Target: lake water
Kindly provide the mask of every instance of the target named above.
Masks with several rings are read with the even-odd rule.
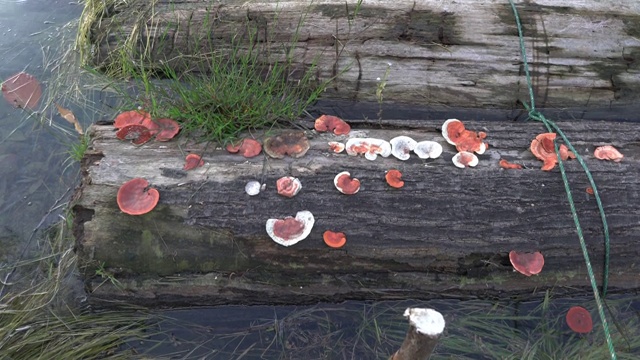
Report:
[[[404,338],[407,325],[402,313],[407,306],[433,307],[445,315],[447,330],[433,358],[462,359],[485,359],[517,357],[535,359],[537,355],[526,352],[547,333],[555,337],[549,344],[571,344],[572,348],[584,348],[605,343],[598,325],[593,299],[556,299],[544,310],[539,300],[533,302],[458,300],[383,302],[348,302],[341,304],[320,304],[312,306],[271,306],[180,309],[152,312],[149,321],[159,333],[144,341],[130,342],[129,347],[153,357],[189,359],[333,359],[385,359],[397,348]],[[52,101],[72,110],[85,128],[95,120],[113,117],[116,112],[117,99],[92,84],[84,84],[78,68],[78,77],[61,84],[56,75],[63,70],[75,75],[66,53],[75,34],[75,26],[68,24],[79,17],[83,6],[73,2],[57,0],[0,0],[0,78],[5,79],[21,70],[34,75],[43,83],[45,94],[38,113],[34,114],[14,108],[5,101],[0,101],[0,277],[11,283],[28,283],[32,267],[20,268],[13,272],[13,263],[38,257],[46,243],[42,239],[43,230],[64,217],[65,206],[79,181],[79,163],[70,160],[67,151],[79,138],[73,127],[58,116]],[[616,320],[610,323],[620,350],[640,356],[639,332],[640,300],[636,294],[612,295],[609,304]],[[576,304],[587,307],[594,317],[597,329],[583,337],[572,334],[563,320],[567,308]],[[499,340],[506,332],[515,339],[509,344]],[[73,98],[49,97],[75,91]],[[74,295],[81,300],[84,295],[76,289]]]

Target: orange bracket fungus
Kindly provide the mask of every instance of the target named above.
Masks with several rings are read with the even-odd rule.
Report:
[[[386,182],[387,182],[389,186],[396,188],[402,188],[404,185],[404,181],[402,181],[402,174],[399,170],[393,169],[388,171],[387,171],[385,175]]]
[[[376,159],[378,155],[385,157],[391,156],[391,147],[390,143],[382,139],[368,138],[350,138],[346,144],[346,150],[348,155],[352,156],[356,156],[360,154],[364,154],[365,158],[372,161]]]
[[[574,332],[583,334],[588,333],[593,330],[593,324],[591,316],[589,312],[585,308],[578,306],[574,306],[569,309],[566,315],[566,323]]]
[[[542,170],[549,171],[553,169],[558,162],[556,153],[555,152],[555,148],[554,141],[556,137],[556,133],[543,133],[536,136],[536,138],[531,142],[530,149],[534,156],[543,162]],[[570,158],[575,158],[575,154],[569,151],[565,144],[561,144],[559,147],[560,156],[562,160],[566,160]]]
[[[323,239],[326,245],[332,248],[340,248],[345,245],[347,240],[345,234],[341,232],[335,232],[328,230],[323,233]]]
[[[146,127],[142,125],[127,125],[122,128],[116,132],[116,137],[121,140],[130,140],[135,145],[141,145],[147,142],[151,139],[153,135],[151,131]]]
[[[240,143],[236,145],[230,144],[226,146],[226,150],[231,153],[239,153],[246,158],[251,158],[256,156],[260,154],[262,150],[261,144],[256,140],[248,138],[244,138],[246,139],[242,139]]]
[[[510,261],[515,270],[527,276],[535,275],[540,273],[544,265],[544,259],[543,255],[539,252],[529,253],[510,251],[509,256]]]
[[[330,150],[334,152],[335,153],[340,153],[344,151],[345,149],[345,144],[344,144],[340,142],[331,141],[333,142],[328,142],[328,143]]]
[[[523,168],[522,165],[509,162],[507,160],[503,159],[502,158],[499,162],[499,166],[504,169],[521,169]]]
[[[291,198],[298,194],[302,187],[300,180],[297,178],[289,176],[285,176],[277,180],[276,185],[277,190],[278,194],[286,197]]]
[[[458,152],[466,151],[469,152],[474,152],[478,154],[483,154],[488,147],[483,141],[486,137],[486,133],[482,132],[477,133],[473,131],[465,129],[464,123],[457,119],[447,119],[442,126],[442,135],[449,144],[455,145]]]
[[[348,195],[356,194],[360,188],[360,181],[355,178],[351,178],[350,173],[345,171],[336,175],[334,179],[334,184],[337,189],[342,193]]]
[[[390,140],[389,142],[391,146],[391,154],[398,159],[404,161],[410,159],[410,154],[415,148],[418,142],[407,136],[397,136]]]
[[[196,154],[188,154],[186,157],[185,162],[185,166],[184,164],[183,170],[190,170],[204,165],[204,160],[202,160],[201,156]]]
[[[174,120],[166,118],[161,118],[163,119],[158,119],[154,121],[158,126],[158,131],[155,140],[159,141],[164,142],[171,140],[180,131],[180,127],[178,123]]]
[[[20,72],[7,79],[2,83],[1,88],[4,97],[12,106],[19,108],[27,108],[33,110],[37,108],[40,99],[42,95],[42,88],[36,77],[24,72]]]
[[[245,186],[245,192],[250,196],[254,196],[258,195],[261,191],[262,190],[264,190],[265,186],[259,182],[258,181],[252,180],[253,181],[248,181],[246,185]]]
[[[315,120],[314,129],[320,132],[331,131],[336,135],[344,135],[350,133],[350,125],[343,120],[338,117],[330,115],[323,115]]]
[[[273,137],[270,137],[264,140],[264,150],[269,156],[280,159],[283,158],[287,155],[295,158],[299,158],[305,155],[309,148],[310,144],[304,132],[298,131],[289,131]]]
[[[614,147],[610,145],[605,145],[607,146],[603,146],[597,147],[594,151],[594,155],[597,159],[604,160],[611,160],[615,162],[620,162],[624,156]]]
[[[277,243],[284,246],[291,246],[305,239],[310,233],[314,224],[314,217],[312,213],[308,211],[298,211],[295,217],[287,217],[284,219],[269,219],[266,223],[266,230],[271,239]]]
[[[471,152],[462,151],[453,156],[452,161],[455,166],[460,168],[471,167],[475,167],[479,162],[477,156]]]
[[[117,204],[122,212],[132,215],[141,215],[150,212],[157,204],[159,200],[159,192],[153,188],[149,188],[149,184],[147,180],[143,178],[135,178],[121,185],[117,193]]]
[[[422,141],[418,142],[413,150],[418,157],[422,159],[429,159],[429,158],[433,159],[437,158],[441,155],[443,151],[443,147],[438,143],[434,141]]]

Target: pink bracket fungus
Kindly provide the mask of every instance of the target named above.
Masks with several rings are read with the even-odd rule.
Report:
[[[418,142],[407,136],[398,136],[393,138],[389,142],[391,146],[391,154],[400,160],[406,161],[410,158],[410,154],[415,148]]]
[[[183,169],[187,171],[204,165],[204,160],[202,160],[201,156],[196,154],[191,153],[193,154],[189,154],[186,156],[185,163]]]
[[[287,155],[295,158],[299,158],[305,155],[309,148],[310,144],[304,132],[298,131],[289,131],[276,136],[270,137],[264,140],[264,150],[270,157],[281,159]]]
[[[323,115],[316,119],[314,126],[315,130],[320,132],[331,131],[336,135],[344,135],[350,133],[350,125],[343,120],[338,117],[330,115]]]
[[[585,308],[578,306],[574,306],[569,309],[566,315],[566,324],[570,327],[572,331],[583,334],[591,332],[593,328],[593,323],[592,318],[589,312]]]
[[[340,248],[345,245],[347,240],[345,234],[341,232],[335,232],[328,230],[323,233],[323,239],[326,245],[332,248]]]
[[[399,170],[393,169],[390,170],[385,173],[385,179],[389,186],[396,188],[401,188],[404,186],[404,182],[402,179],[402,174]]]
[[[276,185],[277,191],[279,195],[286,197],[291,198],[298,194],[302,187],[300,180],[297,178],[289,176],[285,176],[277,180]]]
[[[335,153],[340,153],[344,151],[345,149],[345,144],[340,142],[330,141],[332,142],[328,142],[328,143],[330,150],[334,152]]]
[[[334,179],[334,184],[337,189],[342,193],[347,195],[351,195],[355,194],[359,191],[360,187],[360,181],[355,178],[351,178],[350,173],[345,171],[336,175]]]
[[[556,133],[543,133],[536,136],[536,138],[531,142],[530,149],[534,156],[543,162],[542,171],[549,171],[553,169],[557,163],[557,156],[555,152],[555,148],[554,141],[556,137]],[[575,154],[569,151],[565,144],[561,144],[559,147],[560,156],[562,160],[566,160],[570,158],[575,158]]]
[[[594,155],[597,159],[604,160],[611,160],[615,162],[620,162],[624,156],[614,147],[610,145],[606,145],[598,147],[594,150]]]
[[[376,159],[378,155],[385,157],[391,156],[391,147],[390,143],[382,139],[368,138],[350,138],[346,144],[346,150],[348,155],[352,156],[356,156],[360,154],[364,154],[365,158],[372,161]]]
[[[266,223],[266,230],[271,239],[277,243],[284,246],[291,246],[305,239],[310,233],[314,224],[314,217],[312,213],[308,211],[298,211],[295,217],[287,217],[283,219],[269,219]]]
[[[114,126],[117,130],[125,127],[129,125],[141,125],[147,127],[151,123],[152,123],[151,119],[150,114],[144,111],[140,110],[129,110],[121,113],[117,115],[114,121]]]
[[[42,94],[42,88],[38,80],[33,76],[24,72],[20,72],[10,77],[3,82],[2,81],[1,90],[5,99],[13,106],[19,108],[27,108],[32,110],[36,109],[41,98]]]
[[[230,144],[226,146],[226,150],[230,153],[239,153],[246,158],[251,158],[256,156],[260,154],[262,150],[261,144],[256,140],[248,138],[244,138],[246,139],[242,139],[240,143],[235,145],[234,144]]]
[[[443,147],[438,143],[434,141],[422,141],[418,142],[413,150],[418,157],[422,159],[430,159],[428,158],[434,159],[438,158],[443,152]]]
[[[174,120],[166,118],[161,118],[163,119],[158,119],[154,121],[158,126],[157,132],[155,140],[165,142],[170,140],[177,135],[180,130],[179,124]]]
[[[253,180],[246,183],[245,188],[245,192],[250,196],[255,196],[259,194],[265,187],[265,184],[261,184],[260,182]]]
[[[159,192],[153,188],[149,188],[149,184],[147,180],[143,178],[136,178],[124,183],[119,189],[117,193],[117,204],[122,212],[132,215],[140,215],[145,214],[154,209],[159,200]]]
[[[147,142],[151,139],[153,135],[151,131],[146,127],[142,125],[126,125],[116,132],[116,137],[121,140],[130,140],[135,145],[141,145]]]
[[[455,166],[460,168],[471,167],[475,167],[479,162],[477,156],[471,152],[462,151],[453,156],[452,161]]]
[[[499,162],[499,166],[504,169],[521,169],[523,168],[522,165],[509,162],[507,160],[503,159],[502,158]]]
[[[465,129],[464,123],[457,119],[447,119],[442,126],[442,135],[449,144],[456,146],[457,151],[461,152],[463,151],[474,152],[478,154],[483,154],[488,147],[483,141],[486,137],[486,133],[482,132],[477,133],[473,131]]]
[[[510,251],[509,256],[510,261],[515,270],[519,272],[524,275],[529,276],[534,275],[540,273],[544,265],[544,257],[540,252],[528,253],[514,251]]]

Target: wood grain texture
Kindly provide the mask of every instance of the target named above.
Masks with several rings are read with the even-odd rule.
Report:
[[[345,138],[308,131],[312,147],[304,158],[279,160],[260,156],[249,160],[205,144],[195,145],[184,140],[166,143],[149,143],[140,147],[116,140],[112,126],[94,126],[92,150],[85,158],[84,179],[73,208],[78,250],[94,300],[119,300],[156,304],[297,303],[351,299],[383,299],[443,297],[494,296],[503,293],[517,294],[553,287],[562,292],[589,288],[585,267],[558,168],[548,173],[540,170],[541,163],[528,151],[529,143],[544,128],[536,122],[472,122],[468,128],[487,131],[490,146],[475,169],[457,169],[450,161],[456,150],[445,142],[438,130],[443,121],[424,120],[412,123],[389,121],[381,126],[361,125],[348,136],[389,139],[402,134],[421,140],[437,140],[446,151],[436,160],[380,158],[374,161],[329,152],[327,141]],[[640,228],[640,137],[637,124],[583,121],[559,123],[589,165],[603,199],[611,234],[611,289],[635,289],[640,287],[637,238]],[[587,181],[577,161],[565,163],[595,272],[600,278],[604,252],[601,223],[594,198],[586,193]],[[115,199],[119,185],[133,177],[144,177],[161,192],[158,208],[145,216],[129,216],[119,211]],[[277,245],[265,234],[266,219],[292,216],[303,209],[313,212],[317,221],[308,239],[289,248]],[[543,252],[546,262],[541,275],[528,278],[513,272],[507,257],[510,250]],[[347,170],[363,184],[359,193],[349,196],[341,194],[333,187],[333,176]],[[303,190],[291,200],[278,195],[274,187],[277,178],[287,175],[299,177]],[[595,145],[613,144],[626,156],[620,164],[593,159]],[[321,239],[326,229],[345,232],[349,241],[343,249],[329,249]],[[202,154],[206,166],[187,172],[181,172],[186,150]],[[119,291],[93,275],[101,263],[126,287]],[[404,173],[405,188],[395,189],[384,183],[385,170],[396,168]],[[243,192],[246,181],[256,179],[266,183],[266,191],[253,198]],[[526,165],[525,170],[503,170],[497,165],[500,158]]]
[[[124,45],[125,40],[137,45],[130,54],[136,61],[145,53],[154,63],[164,61],[179,71],[190,67],[189,61],[180,55],[201,55],[228,52],[232,39],[245,39],[247,23],[259,29],[256,43],[271,54],[269,62],[282,61],[284,44],[291,47],[295,68],[304,69],[314,62],[318,65],[317,77],[321,80],[335,79],[326,93],[327,97],[375,101],[378,84],[389,69],[384,95],[385,101],[436,106],[514,108],[528,98],[514,17],[509,2],[501,0],[482,1],[468,0],[459,1],[365,0],[355,16],[356,1],[328,0],[312,2],[271,0],[257,1],[231,0],[213,2],[194,0],[160,0],[144,7],[140,1],[131,1],[116,8],[111,15],[93,23],[94,63],[105,65],[122,55],[116,50]],[[518,8],[523,25],[531,72],[539,107],[605,107],[638,103],[640,91],[640,4],[635,0],[579,1],[560,5],[554,0],[518,3]],[[143,14],[137,20],[130,14]]]

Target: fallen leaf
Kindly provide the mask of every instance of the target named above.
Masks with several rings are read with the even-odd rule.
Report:
[[[36,78],[28,73],[20,72],[5,80],[2,84],[1,88],[3,95],[7,101],[15,107],[22,108],[27,108],[33,110],[37,108],[40,99],[42,95],[42,87]]]
[[[54,103],[61,117],[63,118],[70,123],[74,125],[75,130],[81,135],[83,135],[84,134],[83,129],[79,122],[75,116],[71,111],[67,109],[62,107],[56,103]]]

